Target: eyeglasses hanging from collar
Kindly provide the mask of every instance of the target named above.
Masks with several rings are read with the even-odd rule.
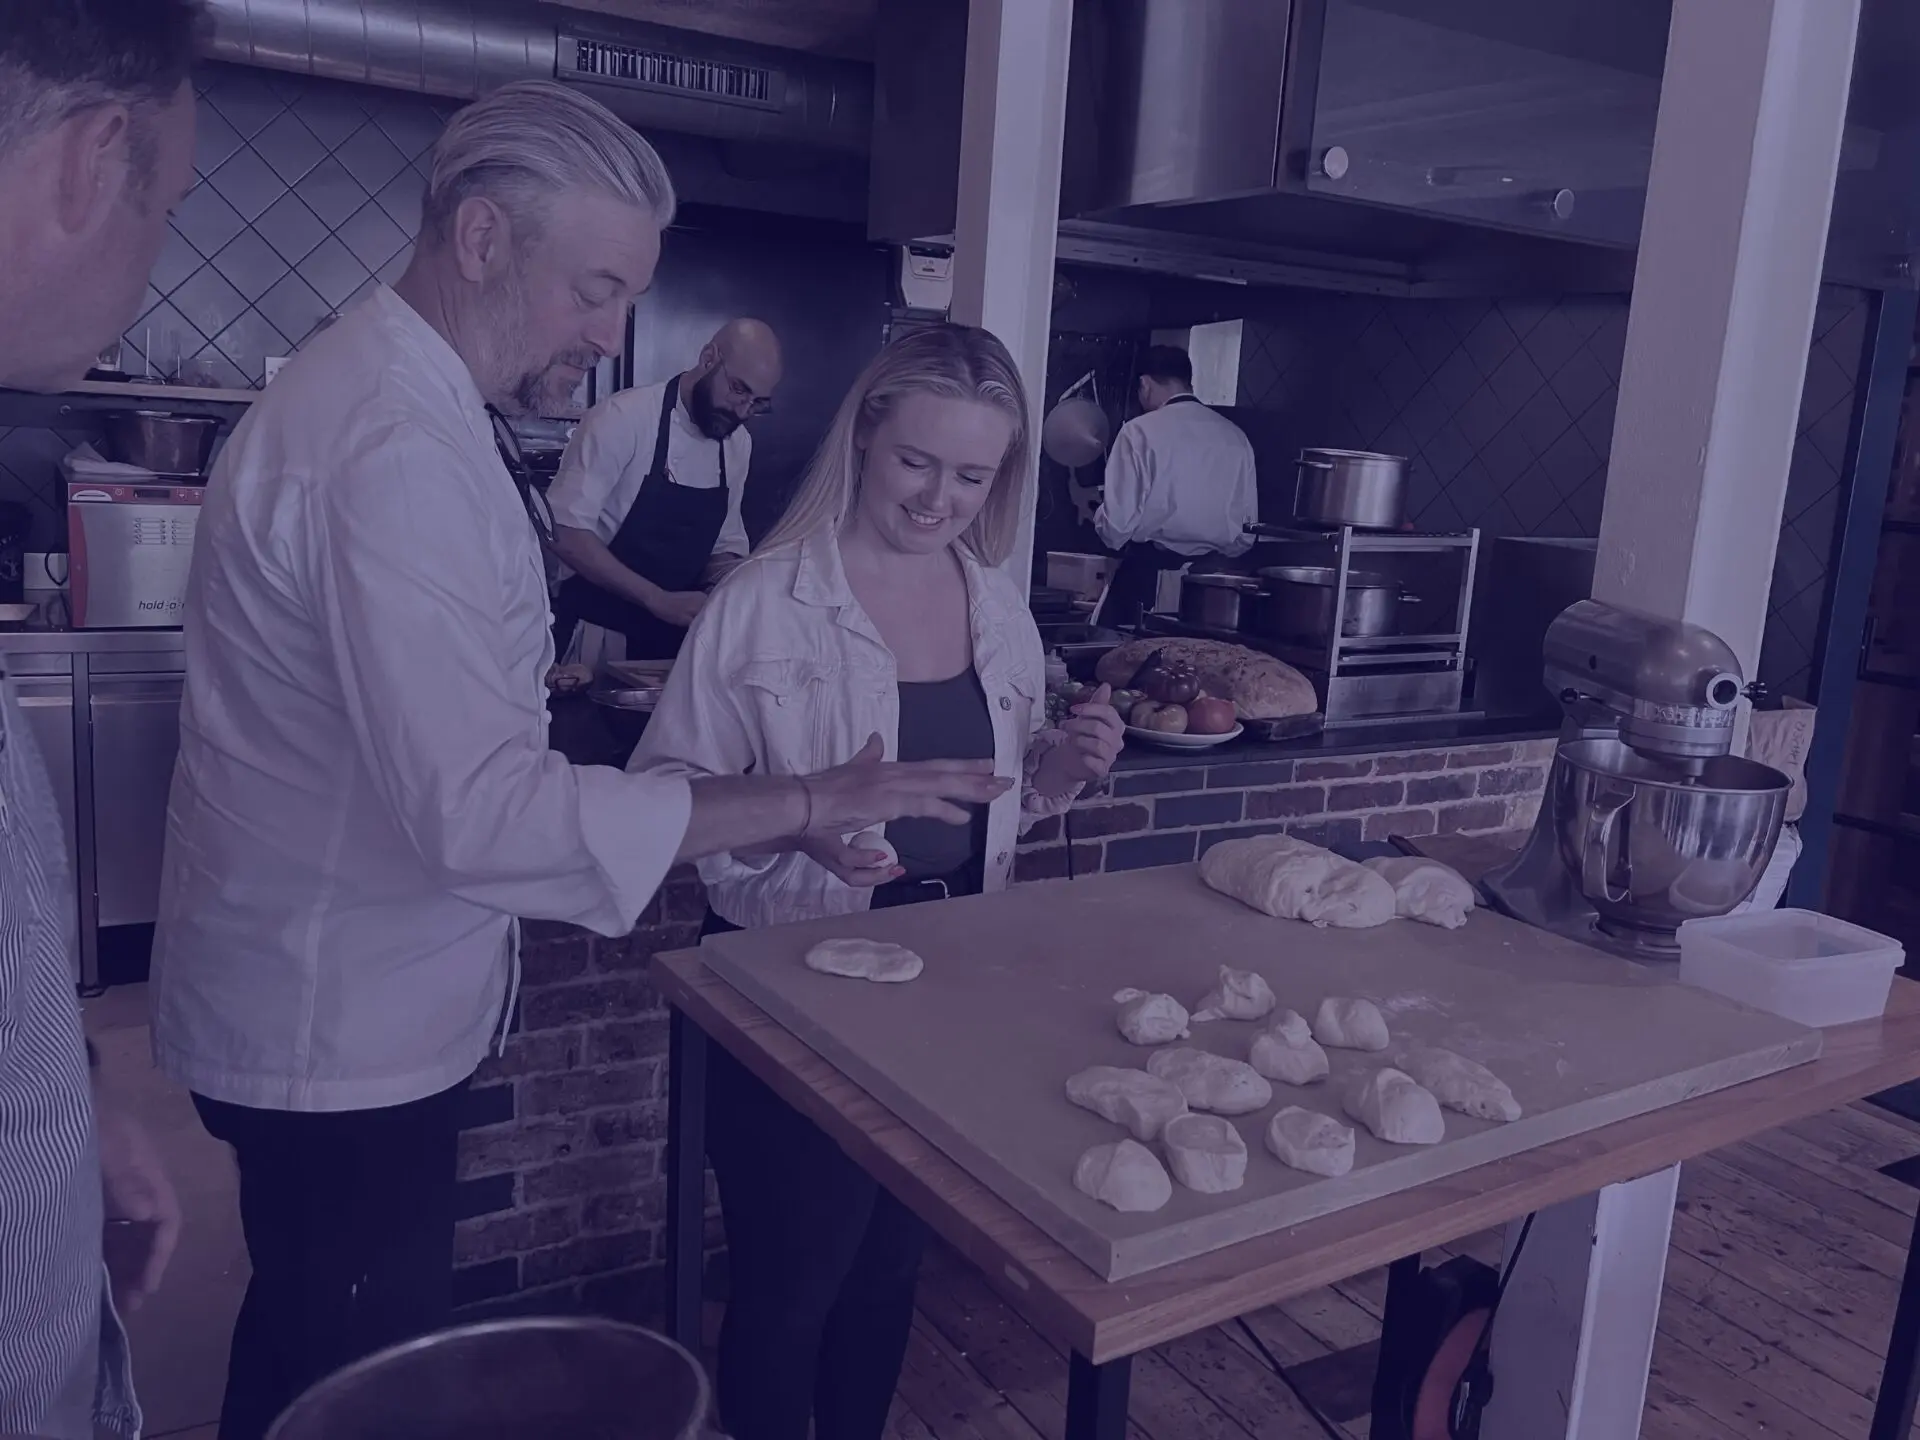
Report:
[[[493,430],[500,457],[517,488],[531,523],[543,546],[551,548],[555,538],[555,517],[545,493],[534,484],[516,436],[505,416],[490,403],[486,408]]]

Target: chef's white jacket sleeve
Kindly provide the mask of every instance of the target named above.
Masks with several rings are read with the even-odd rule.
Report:
[[[472,461],[414,424],[375,425],[327,483],[309,486],[308,567],[313,606],[338,672],[347,715],[368,770],[396,825],[449,892],[506,914],[574,923],[608,935],[627,933],[673,863],[689,820],[691,797],[685,780],[572,765],[547,746],[543,726],[528,724],[527,675],[508,671],[497,526],[512,520],[476,505],[471,480],[459,472]]]
[[[1102,541],[1112,549],[1118,551],[1135,538],[1143,520],[1150,477],[1151,459],[1138,426],[1122,426],[1107,459],[1103,499],[1095,514],[1094,525]]]
[[[1234,482],[1228,517],[1235,539],[1223,548],[1223,553],[1233,557],[1243,554],[1254,544],[1254,537],[1245,531],[1246,526],[1259,520],[1259,503],[1256,462],[1250,445],[1243,445],[1234,470]]]
[[[628,763],[629,773],[638,776],[688,778],[778,772],[768,764],[770,746],[739,704],[740,692],[729,670],[727,637],[736,623],[728,597],[740,593],[723,583],[689,628],[662,695]],[[743,855],[720,853],[696,861],[702,880],[709,885],[764,874],[780,857],[772,851]]]
[[[610,500],[635,455],[635,437],[621,407],[612,405],[591,408],[576,428],[546,495],[557,524],[594,533],[604,544],[611,544],[625,516],[609,514]]]

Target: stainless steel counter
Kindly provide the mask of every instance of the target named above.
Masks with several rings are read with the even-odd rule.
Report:
[[[183,637],[178,629],[128,630],[42,629],[0,632],[0,659],[11,674],[30,728],[47,759],[66,834],[69,864],[78,890],[79,984],[89,990],[100,984],[99,931],[102,927],[150,923],[155,917],[168,794],[179,741],[179,713],[184,671]]]

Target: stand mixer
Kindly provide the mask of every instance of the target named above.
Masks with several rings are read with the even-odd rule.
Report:
[[[1514,862],[1488,873],[1483,883],[1496,907],[1520,920],[1638,959],[1677,959],[1677,927],[1687,919],[1727,913],[1753,892],[1772,855],[1784,817],[1790,782],[1779,770],[1730,755],[1737,701],[1749,692],[1731,648],[1705,628],[1588,599],[1568,607],[1548,627],[1543,654],[1545,683],[1560,696],[1565,717],[1541,809],[1527,842]]]

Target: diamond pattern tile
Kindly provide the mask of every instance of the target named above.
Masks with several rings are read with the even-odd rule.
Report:
[[[408,243],[410,237],[396,225],[377,202],[371,200],[335,232],[336,236],[369,271],[377,271]]]
[[[213,259],[214,268],[250,303],[254,303],[288,272],[289,266],[256,230],[248,229],[238,236]]]
[[[314,168],[294,188],[294,192],[330,230],[343,223],[369,199],[369,191],[357,181],[337,158],[330,157]]]
[[[265,212],[253,227],[289,265],[299,265],[328,234],[327,226],[296,196],[289,192]]]
[[[368,195],[375,194],[407,166],[407,159],[386,136],[378,125],[370,121],[337,148],[334,156]]]
[[[234,238],[247,223],[208,181],[204,180],[191,189],[174,209],[171,226],[203,259],[215,254]]]
[[[272,121],[253,141],[253,147],[284,185],[295,184],[326,156],[326,148],[294,111],[288,110]]]
[[[211,265],[207,265],[175,290],[169,298],[173,306],[204,336],[216,335],[248,309],[248,301]]]

